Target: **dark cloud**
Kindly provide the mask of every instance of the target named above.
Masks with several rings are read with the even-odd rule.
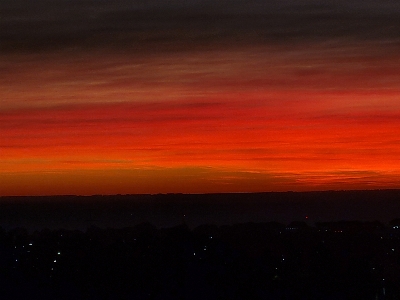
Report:
[[[359,0],[347,1],[314,1],[276,0],[272,1],[258,0],[223,0],[219,1],[203,0],[148,1],[66,0],[39,0],[35,1],[21,0],[5,0],[0,4],[1,50],[27,50],[72,47],[88,47],[107,46],[136,48],[153,43],[178,46],[182,45],[226,41],[237,43],[246,43],[300,41],[307,39],[323,39],[341,37],[368,39],[397,39],[400,31],[400,3],[396,1]]]

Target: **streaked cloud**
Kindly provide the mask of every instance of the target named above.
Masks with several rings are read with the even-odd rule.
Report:
[[[399,19],[400,9],[397,1],[271,1],[193,1],[86,1],[68,0],[44,1],[6,0],[1,3],[0,62],[0,168],[1,194],[184,192],[251,191],[399,187],[400,123]]]

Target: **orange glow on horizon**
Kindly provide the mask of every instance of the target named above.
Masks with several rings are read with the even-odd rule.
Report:
[[[138,58],[108,53],[93,57],[69,58],[61,54],[50,58],[32,57],[26,60],[16,55],[9,55],[5,68],[10,74],[0,82],[1,97],[0,118],[0,195],[86,194],[183,192],[187,193],[384,188],[400,188],[400,72],[393,61],[400,63],[400,56],[393,56],[392,60],[380,60],[378,55],[372,59],[349,60],[327,49],[320,49],[319,56],[301,52],[294,59],[292,53],[258,49],[221,50],[211,53],[162,54],[149,58],[144,55]]]

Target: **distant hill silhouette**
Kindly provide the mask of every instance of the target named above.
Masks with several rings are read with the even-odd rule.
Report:
[[[302,221],[309,225],[319,222],[342,221],[350,220],[371,221],[376,220],[385,223],[400,217],[400,190],[364,190],[356,191],[285,192],[214,194],[177,194],[131,195],[59,196],[27,197],[0,197],[0,225],[7,229],[22,226],[30,230],[45,228],[85,229],[90,226],[121,228],[138,224],[144,222],[149,222],[158,228],[175,226],[184,222],[191,228],[204,224],[227,225],[236,223],[255,222],[270,222],[274,221],[287,224],[293,221]]]

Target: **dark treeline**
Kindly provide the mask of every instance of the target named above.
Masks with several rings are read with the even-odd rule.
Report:
[[[24,197],[0,197],[0,225],[7,230],[17,227],[26,227],[29,232],[45,228],[54,229],[60,228],[85,230],[92,225],[104,228],[108,227],[115,228],[132,227],[141,223],[148,222],[159,228],[173,227],[181,223],[183,215],[186,215],[186,222],[191,230],[202,224],[230,225],[251,222],[259,223],[274,221],[286,224],[294,220],[303,220],[307,216],[310,223],[326,221],[353,220],[370,221],[377,220],[387,223],[400,215],[400,190],[376,190],[372,191],[335,191],[313,192],[279,192],[257,193],[221,194],[166,194],[144,195],[116,195]]]
[[[60,229],[56,230],[45,229],[29,233],[26,228],[0,229],[0,285],[1,299],[231,299],[400,299],[400,219],[394,219],[390,223],[353,221],[333,222],[322,222],[310,227],[306,222],[298,221],[285,225],[277,222],[247,223],[220,226],[212,225],[201,225],[191,230],[184,222],[179,226],[159,229],[149,223],[119,229],[90,227],[85,231]]]

